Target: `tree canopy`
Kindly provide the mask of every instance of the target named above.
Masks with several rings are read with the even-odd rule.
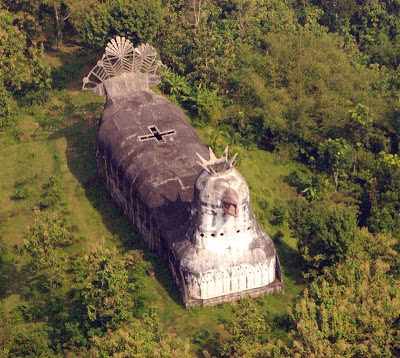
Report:
[[[400,253],[400,29],[400,0],[90,0],[4,0],[0,6],[0,156],[12,158],[14,182],[8,189],[1,181],[0,234],[0,287],[0,308],[0,356],[186,357],[190,355],[252,357],[400,356],[399,289]],[[105,188],[97,183],[93,147],[100,102],[90,102],[83,94],[70,99],[87,64],[86,56],[98,58],[109,40],[117,35],[129,38],[136,46],[148,42],[157,48],[160,58],[170,69],[161,82],[160,91],[185,110],[191,123],[199,130],[207,143],[218,148],[230,144],[242,154],[243,163],[266,151],[271,152],[271,163],[257,162],[247,175],[257,218],[273,235],[290,293],[296,292],[285,316],[259,301],[246,300],[217,308],[223,317],[215,324],[220,335],[213,331],[199,332],[188,342],[165,331],[172,314],[184,315],[162,270],[146,282],[144,266],[159,262],[143,248],[128,224],[121,223],[110,213],[114,207],[103,195]],[[80,226],[104,223],[111,238],[97,238],[92,248],[81,235]],[[162,312],[150,307],[149,288],[161,286],[174,302]],[[70,215],[79,197],[85,197],[84,208],[94,209],[100,218]],[[285,181],[285,188],[268,187],[263,183],[273,175],[279,186]],[[275,161],[288,165],[281,172],[273,173]],[[289,301],[288,296],[270,298],[272,303]],[[201,317],[196,310],[186,313],[191,317]],[[75,202],[63,200],[73,192]],[[67,142],[67,149],[61,154],[62,141]],[[3,165],[0,174],[12,172]],[[41,163],[47,160],[54,165],[50,168]],[[252,184],[260,179],[260,189]],[[68,171],[74,178],[62,177]]]

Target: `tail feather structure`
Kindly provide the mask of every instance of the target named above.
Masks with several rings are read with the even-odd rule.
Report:
[[[156,59],[157,55],[156,49],[152,46],[148,44],[143,44],[135,48],[129,39],[117,36],[108,43],[105,49],[105,52],[94,68],[89,72],[88,76],[84,77],[82,89],[96,91],[99,85],[102,85],[105,80],[126,73],[140,73],[156,75],[160,68],[164,69],[163,74],[167,72],[167,68],[161,61]]]

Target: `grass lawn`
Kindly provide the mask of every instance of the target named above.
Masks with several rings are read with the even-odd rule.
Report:
[[[80,91],[80,80],[91,66],[86,65],[78,49],[80,65],[75,68],[77,79],[67,84],[66,89],[54,91],[49,102],[44,105],[26,109],[20,116],[21,139],[13,144],[0,140],[0,238],[4,253],[0,276],[0,297],[9,311],[21,303],[21,291],[24,286],[23,268],[27,261],[26,254],[22,254],[23,240],[28,227],[34,220],[34,209],[40,201],[43,185],[53,176],[59,178],[62,195],[62,205],[68,212],[82,239],[70,249],[72,253],[79,253],[100,243],[110,246],[115,246],[122,251],[132,248],[137,248],[145,251],[144,260],[138,267],[138,274],[142,287],[136,299],[138,306],[157,306],[164,329],[169,333],[190,341],[194,352],[203,348],[207,337],[227,334],[222,324],[232,316],[232,304],[221,304],[214,307],[196,308],[185,310],[181,304],[179,294],[166,267],[143,244],[129,220],[123,217],[112,201],[103,184],[97,180],[94,150],[98,119],[105,99],[94,97],[92,93]],[[257,299],[257,304],[269,311],[273,336],[285,339],[285,332],[278,320],[285,315],[287,305],[303,288],[299,266],[299,259],[295,241],[291,238],[286,222],[277,226],[271,223],[271,208],[278,203],[284,203],[295,195],[295,191],[284,182],[284,177],[295,170],[301,175],[307,171],[299,164],[265,151],[241,149],[240,161],[237,167],[249,183],[252,205],[259,221],[275,242],[283,269],[285,293],[272,295]],[[49,57],[50,64],[62,65],[62,56]],[[197,129],[201,138],[207,143],[208,128]],[[155,268],[155,276],[146,277],[145,270],[149,265]],[[70,59],[72,55],[68,51],[63,59]]]

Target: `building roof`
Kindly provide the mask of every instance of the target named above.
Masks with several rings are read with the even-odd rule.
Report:
[[[107,162],[111,163],[120,183],[148,210],[148,215],[160,228],[164,232],[179,228],[189,220],[190,212],[190,205],[192,201],[195,181],[202,170],[201,166],[197,163],[198,159],[196,152],[204,156],[208,156],[208,150],[198,137],[194,130],[188,122],[182,110],[165,98],[149,90],[131,92],[128,97],[108,98],[102,117],[98,137],[98,148],[107,156]],[[106,88],[107,92],[126,79],[112,78]]]

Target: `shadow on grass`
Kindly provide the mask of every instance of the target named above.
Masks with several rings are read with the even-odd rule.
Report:
[[[299,284],[306,283],[302,274],[302,268],[303,262],[300,253],[296,250],[291,247],[285,242],[281,238],[283,234],[280,230],[273,236],[273,240],[281,263],[283,274],[287,277],[291,278],[295,284]]]
[[[133,224],[114,203],[103,182],[98,178],[95,154],[95,143],[98,126],[98,118],[94,124],[90,114],[86,118],[83,114],[90,112],[92,104],[88,103],[80,107],[76,107],[72,113],[67,102],[67,105],[59,108],[65,113],[58,113],[57,118],[48,118],[34,134],[34,140],[46,139],[55,140],[59,138],[65,138],[67,142],[66,156],[69,169],[85,190],[85,196],[100,215],[103,223],[112,236],[116,245],[122,244],[125,249],[134,249],[141,250],[144,254],[144,260],[149,261],[154,268],[154,276],[175,303],[182,305],[182,301],[178,290],[170,273],[162,261],[149,249]],[[67,118],[70,113],[71,117]]]
[[[52,88],[57,89],[80,90],[82,86],[82,78],[87,75],[91,68],[95,65],[99,55],[96,52],[81,46],[80,42],[70,41],[68,43],[64,43],[59,52],[50,46],[46,49],[46,53],[50,59],[52,67]]]
[[[26,277],[25,273],[17,268],[17,263],[13,260],[9,260],[0,258],[0,298],[4,298],[13,294],[19,293],[21,289],[26,281]]]
[[[36,276],[32,269],[32,265],[28,262],[21,266],[21,262],[14,259],[10,254],[3,251],[0,260],[0,299],[3,299],[12,295],[16,294],[26,298],[28,296],[33,292],[45,291],[42,277]],[[11,250],[20,251],[17,253],[22,254],[22,249],[15,247]]]
[[[145,258],[152,262],[154,269],[154,276],[158,283],[163,286],[165,290],[168,295],[175,303],[179,305],[183,305],[180,293],[170,272],[163,261],[154,254],[152,254],[148,259],[146,254]]]

